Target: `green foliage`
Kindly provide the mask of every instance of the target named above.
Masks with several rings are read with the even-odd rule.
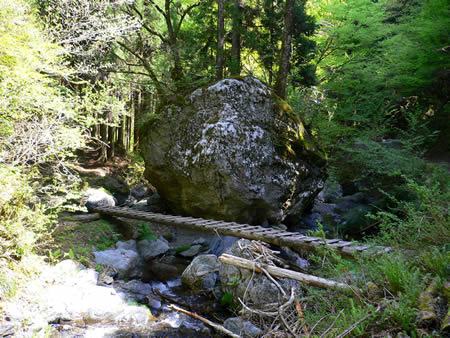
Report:
[[[11,163],[15,165],[30,164],[37,164],[58,159],[55,163],[63,163],[64,159],[70,156],[73,150],[83,145],[82,129],[74,121],[73,99],[68,91],[61,87],[57,80],[69,77],[68,70],[62,66],[61,49],[49,43],[34,21],[27,4],[22,1],[5,0],[0,5],[0,15],[2,22],[0,30],[0,103],[0,161]]]
[[[227,292],[223,294],[220,300],[220,303],[225,306],[228,306],[232,304],[233,302],[233,295],[230,293]]]
[[[448,212],[449,208],[450,193],[448,189],[449,185],[449,178],[448,174],[441,175],[438,169],[429,179],[429,183],[419,184],[410,179],[406,179],[408,188],[416,194],[417,200],[411,201],[397,201],[392,195],[391,198],[395,200],[396,207],[389,211],[381,211],[371,218],[380,222],[380,231],[379,238],[383,241],[392,245],[397,245],[408,248],[419,248],[433,246],[443,246],[450,242],[450,221]]]
[[[157,236],[156,238],[150,229],[150,225],[146,223],[140,223],[138,226],[138,240],[147,240],[151,241],[153,240],[157,240]]]
[[[321,19],[319,33],[316,37],[319,49],[317,64],[321,87],[326,93],[326,100],[318,128],[328,124],[329,128],[334,130],[333,139],[329,141],[330,146],[343,138],[354,138],[363,130],[369,130],[396,137],[402,134],[398,129],[405,131],[409,130],[410,140],[422,134],[408,128],[413,124],[420,129],[424,124],[424,120],[433,120],[433,115],[445,114],[442,99],[447,95],[445,87],[441,85],[445,70],[449,65],[449,60],[442,48],[449,33],[449,8],[444,0],[404,2],[395,0],[387,1],[344,0],[312,3],[312,11]],[[436,111],[436,105],[441,109]],[[438,129],[446,128],[441,125]]]
[[[76,260],[88,266],[89,266],[93,251],[102,251],[111,248],[121,237],[110,223],[104,220],[101,220],[93,222],[77,223],[65,222],[66,223],[56,228],[52,234],[53,241],[49,244],[53,251],[63,253],[71,259]]]
[[[54,218],[50,215],[45,214],[46,208],[41,205],[37,199],[34,191],[30,185],[32,176],[21,173],[19,169],[0,164],[0,247],[2,252],[2,256],[17,259],[26,254],[31,253],[37,242],[41,239],[45,238],[45,233],[48,226],[54,223]]]

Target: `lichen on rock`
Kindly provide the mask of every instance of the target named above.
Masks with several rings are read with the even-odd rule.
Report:
[[[146,128],[141,135],[142,152],[146,165],[145,175],[156,188],[175,213],[256,224],[266,220],[275,224],[281,222],[289,215],[301,214],[310,204],[320,189],[323,181],[325,164],[323,156],[299,119],[285,102],[276,97],[266,85],[251,76],[241,79],[225,79],[205,88],[196,89],[187,99],[184,105],[173,105],[163,108],[159,113],[160,118]]]

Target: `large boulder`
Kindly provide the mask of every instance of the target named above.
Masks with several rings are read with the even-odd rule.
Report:
[[[226,79],[206,88],[197,89],[181,104],[173,104],[162,109],[157,118],[145,124],[141,130],[142,150],[146,168],[145,176],[153,184],[175,213],[255,224],[267,221],[278,224],[288,216],[300,215],[309,207],[322,186],[325,173],[325,162],[324,157],[306,130],[300,119],[285,102],[276,97],[261,81],[251,77],[240,79]]]

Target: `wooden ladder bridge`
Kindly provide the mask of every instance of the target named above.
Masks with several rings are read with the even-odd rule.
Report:
[[[365,245],[360,245],[354,242],[337,239],[325,239],[307,236],[294,232],[279,230],[271,228],[265,228],[261,226],[214,220],[210,220],[199,218],[167,215],[155,213],[139,211],[124,207],[95,207],[92,211],[111,216],[135,219],[167,225],[207,232],[215,233],[254,240],[258,240],[279,246],[283,246],[303,250],[314,251],[322,245],[326,245],[334,249],[344,257],[353,257],[358,254],[363,252],[373,254],[390,251],[392,249],[388,247]]]

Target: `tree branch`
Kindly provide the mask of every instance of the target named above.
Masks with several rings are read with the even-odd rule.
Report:
[[[190,6],[186,9],[184,10],[178,23],[177,27],[175,31],[175,35],[177,36],[181,28],[181,26],[186,16],[187,15],[196,7],[198,7],[201,3],[201,1],[198,1],[198,2]]]

